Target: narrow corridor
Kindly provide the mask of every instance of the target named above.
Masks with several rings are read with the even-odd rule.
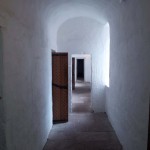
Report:
[[[66,123],[54,124],[49,136],[48,140],[44,148],[44,150],[120,150],[122,149],[120,144],[114,131],[107,117],[106,113],[91,113],[91,105],[90,84],[88,83],[81,82],[77,82],[76,84],[76,88],[73,92],[72,106],[73,112],[69,114],[69,122]]]

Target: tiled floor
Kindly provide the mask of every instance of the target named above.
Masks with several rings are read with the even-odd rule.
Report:
[[[44,150],[120,150],[122,149],[120,144],[112,127],[105,113],[91,113],[90,100],[90,91],[89,84],[77,83],[79,84],[77,89],[75,90],[73,94],[74,98],[73,103],[73,113],[69,114],[69,122],[65,123],[55,124],[52,129],[49,135],[48,140],[44,148]],[[84,104],[82,105],[76,105],[77,103],[80,104]],[[84,90],[84,86],[85,84],[85,88]]]

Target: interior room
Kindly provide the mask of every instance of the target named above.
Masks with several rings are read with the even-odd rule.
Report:
[[[149,123],[150,83],[150,17],[150,0],[12,0],[0,0],[0,150],[75,150],[97,150],[101,149],[106,150],[149,150],[149,136],[150,132]],[[83,60],[80,64],[81,70],[76,68],[79,59]],[[86,66],[87,54],[92,62]],[[86,55],[80,59],[77,55]],[[82,79],[82,82],[78,83],[78,79]],[[75,93],[77,98],[73,99]],[[85,72],[88,67],[88,74]]]

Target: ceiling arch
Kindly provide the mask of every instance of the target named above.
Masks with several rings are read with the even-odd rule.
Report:
[[[93,49],[98,49],[94,47],[102,43],[99,41],[104,25],[97,21],[97,20],[89,18],[90,17],[75,17],[77,18],[73,18],[69,19],[62,24],[59,28],[57,34],[57,45],[58,51],[64,51],[68,50],[72,52],[73,50],[75,54],[76,52],[76,50],[81,51],[85,50],[87,51]]]
[[[108,21],[107,17],[105,12],[107,11],[109,4],[108,6],[108,1],[100,0],[102,1],[96,0],[95,1],[89,0],[75,0],[77,1],[72,0],[68,1],[69,0],[65,0],[59,1],[61,0],[56,0],[50,3],[50,1],[44,11],[44,14],[47,25],[47,29],[49,34],[49,39],[51,48],[53,49],[57,49],[57,33],[59,29],[62,25],[63,23],[72,18],[81,17],[91,18],[92,19],[98,22],[103,25],[107,23]]]

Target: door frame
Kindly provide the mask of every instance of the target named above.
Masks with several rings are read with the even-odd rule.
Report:
[[[85,79],[85,58],[77,58],[76,61],[77,59],[76,72],[76,76],[78,80],[78,61],[81,60],[83,61],[83,82]]]
[[[74,56],[77,55],[89,55],[91,60],[91,68],[90,66],[91,70],[91,84],[90,82],[91,89],[91,107],[93,111],[93,104],[92,95],[92,91],[93,87],[92,86],[92,54],[90,53],[84,54],[80,54],[76,53],[74,54],[70,54],[69,56],[70,58],[69,59],[71,62],[71,67],[72,65],[72,58],[75,57],[75,67],[77,67],[77,57]],[[69,112],[72,112],[72,90],[73,92],[72,88],[70,89],[69,90],[69,94],[68,92],[69,96],[69,104],[70,102],[69,107]],[[71,76],[72,79],[72,67],[70,72],[68,69],[68,76]],[[85,68],[85,62],[84,64],[84,70]],[[75,83],[76,81],[77,76],[75,79]],[[69,65],[68,68],[69,70]],[[72,80],[71,83],[72,85]],[[83,57],[82,58],[83,60]]]

